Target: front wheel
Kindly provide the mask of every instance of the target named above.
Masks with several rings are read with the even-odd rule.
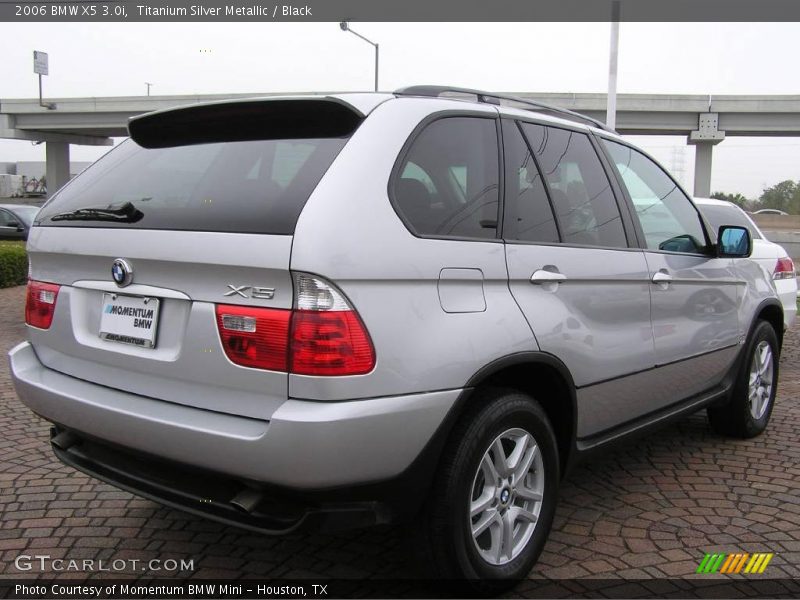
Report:
[[[422,535],[428,546],[427,553],[438,576],[453,579],[469,580],[485,591],[498,592],[513,585],[528,574],[542,550],[552,524],[559,486],[559,462],[555,435],[544,411],[536,401],[526,395],[513,391],[495,391],[482,393],[477,409],[466,414],[456,427],[444,451],[442,463],[421,521]]]
[[[750,438],[761,434],[766,428],[771,415],[777,390],[779,349],[777,336],[771,324],[765,321],[759,321],[750,339],[741,369],[736,379],[729,404],[708,409],[709,419],[714,430],[723,435],[742,438]]]

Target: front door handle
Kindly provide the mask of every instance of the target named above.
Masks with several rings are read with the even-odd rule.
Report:
[[[665,270],[660,270],[653,274],[651,281],[655,284],[666,286],[673,281],[673,277]]]
[[[561,273],[544,269],[539,269],[534,272],[531,277],[530,280],[532,284],[560,283],[567,280],[567,276]]]
[[[652,278],[652,283],[668,283],[673,281],[673,277],[667,272],[662,270],[655,273]]]

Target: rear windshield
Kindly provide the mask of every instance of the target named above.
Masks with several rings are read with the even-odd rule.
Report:
[[[698,207],[704,216],[717,232],[722,225],[737,226],[746,228],[750,231],[752,239],[762,239],[760,233],[747,216],[747,215],[737,208],[726,206],[697,204]]]
[[[79,176],[46,204],[37,217],[37,224],[42,226],[107,227],[276,234],[292,234],[303,206],[346,142],[348,138],[326,138],[225,142],[152,149],[145,149],[132,140],[126,140]]]

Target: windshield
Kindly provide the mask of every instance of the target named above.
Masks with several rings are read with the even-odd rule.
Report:
[[[753,239],[762,239],[761,234],[746,214],[738,208],[734,206],[714,205],[696,204],[715,231],[718,231],[720,226],[727,225],[744,227],[749,230]]]
[[[107,227],[281,234],[292,234],[300,213],[308,198],[347,140],[343,138],[291,139],[211,143],[153,149],[146,149],[128,139],[72,181],[43,208],[37,220],[38,226]]]

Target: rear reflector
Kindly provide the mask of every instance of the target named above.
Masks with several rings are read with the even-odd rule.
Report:
[[[56,302],[60,286],[55,284],[28,280],[27,295],[25,311],[25,319],[27,324],[41,329],[47,329],[51,326],[53,317],[55,310]]]
[[[336,287],[319,277],[300,273],[294,275],[295,291],[294,310],[272,309],[232,305],[217,305],[216,310],[218,328],[227,357],[236,364],[255,368],[316,376],[335,376],[358,375],[370,372],[375,367],[375,352],[367,330],[356,311]]]
[[[228,358],[236,364],[244,366],[268,370],[287,371],[287,350],[291,310],[271,309],[229,305],[217,305],[216,309],[217,321],[223,347]]]
[[[791,258],[787,257],[783,257],[778,259],[773,275],[773,279],[779,280],[780,279],[790,279],[796,276],[794,264]]]

